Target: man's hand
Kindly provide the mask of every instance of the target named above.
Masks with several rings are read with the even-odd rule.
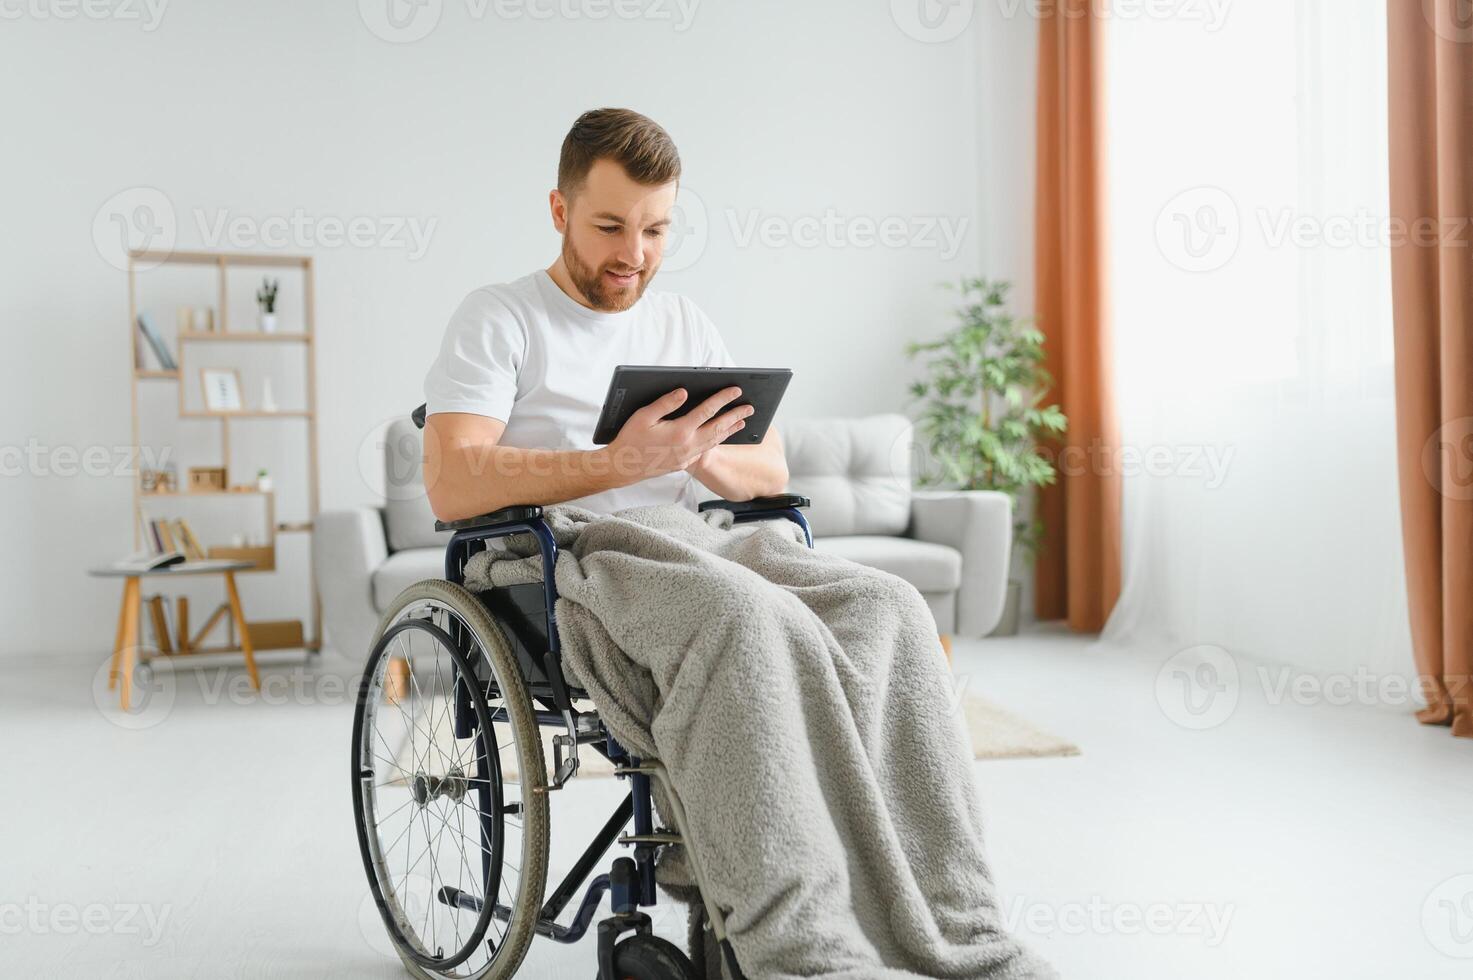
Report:
[[[685,402],[687,395],[685,388],[677,388],[632,414],[612,443],[607,448],[614,471],[620,481],[630,484],[678,470],[686,470],[705,453],[742,428],[754,409],[750,406],[740,406],[723,412],[722,408],[741,396],[740,388],[733,386],[716,393],[680,418],[667,420],[662,419]]]

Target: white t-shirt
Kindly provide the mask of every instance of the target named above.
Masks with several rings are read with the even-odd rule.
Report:
[[[449,321],[438,356],[423,382],[428,414],[456,412],[486,415],[507,423],[499,445],[524,448],[592,450],[592,435],[616,364],[691,366],[735,366],[713,322],[693,303],[682,296],[648,289],[630,309],[614,313],[591,310],[566,295],[544,269],[511,283],[481,287],[466,297]],[[568,502],[604,514],[635,506],[678,503],[693,509],[710,494],[685,471],[677,471]]]

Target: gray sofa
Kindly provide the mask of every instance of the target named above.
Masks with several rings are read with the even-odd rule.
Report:
[[[778,422],[790,473],[789,491],[810,497],[813,506],[806,512],[818,549],[891,572],[914,584],[930,606],[940,634],[973,637],[989,634],[1000,618],[1005,596],[1011,537],[1011,508],[1007,496],[991,492],[918,491],[911,488],[912,425],[903,415],[888,414],[869,417]],[[313,570],[321,597],[327,645],[353,660],[365,659],[380,613],[401,590],[418,580],[443,577],[443,552],[450,533],[437,532],[421,476],[422,436],[410,420],[392,423],[384,440],[386,504],[319,513]]]

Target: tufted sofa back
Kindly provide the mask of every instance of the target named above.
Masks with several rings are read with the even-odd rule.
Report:
[[[912,422],[901,414],[884,414],[865,417],[800,420],[778,423],[790,474],[789,491],[809,497],[813,506],[805,513],[816,537],[862,534],[899,535],[906,532],[911,510],[911,485],[910,464],[913,436]]]
[[[899,535],[906,531],[911,509],[910,457],[912,448],[912,422],[900,414],[884,414],[866,417],[801,420],[778,424],[790,473],[789,491],[810,497],[813,506],[805,513],[816,537],[861,534]],[[407,417],[391,423],[385,435],[386,533],[390,551],[424,547],[444,548],[451,534],[433,531],[434,519],[422,481],[422,434]]]

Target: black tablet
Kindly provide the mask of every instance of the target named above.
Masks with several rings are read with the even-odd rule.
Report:
[[[676,388],[686,388],[688,398],[667,419],[681,417],[711,396],[728,387],[738,386],[743,394],[721,408],[722,413],[738,406],[752,405],[755,409],[744,426],[725,439],[723,444],[757,444],[764,438],[792,375],[792,370],[783,368],[688,367],[636,365],[620,365],[615,368],[593,438],[594,444],[605,445],[612,442],[632,414]]]

